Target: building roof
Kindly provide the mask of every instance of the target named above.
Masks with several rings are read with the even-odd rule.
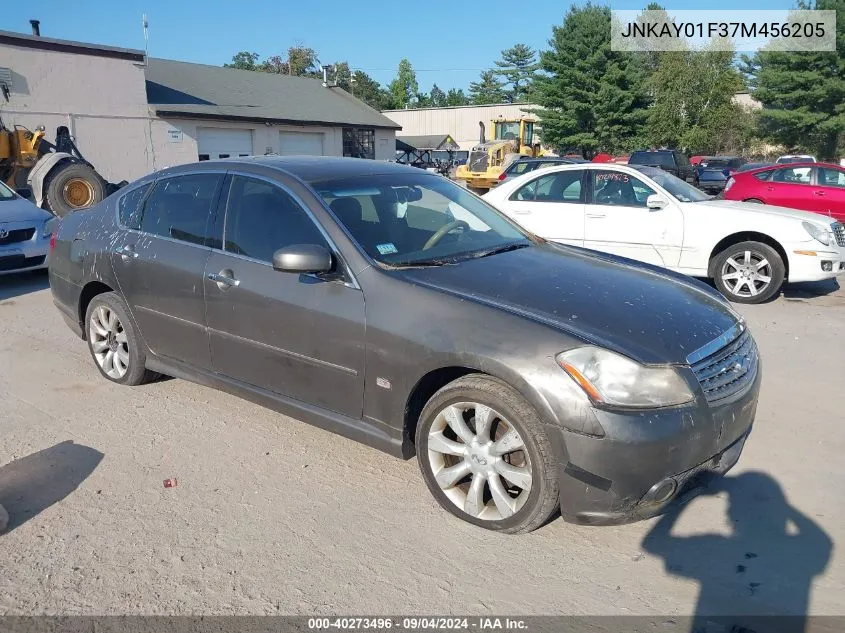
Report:
[[[159,116],[186,116],[192,118],[229,119],[309,125],[356,125],[401,130],[401,126],[338,87],[325,88],[321,80],[160,59],[149,58],[146,73],[148,102]]]
[[[57,39],[6,31],[0,31],[0,44],[44,50],[124,59],[143,62],[145,55],[143,51],[134,49],[123,48],[65,40]]]
[[[397,137],[397,141],[401,140],[406,144],[417,150],[459,150],[459,145],[447,134],[438,134],[436,135],[428,135],[406,136]]]

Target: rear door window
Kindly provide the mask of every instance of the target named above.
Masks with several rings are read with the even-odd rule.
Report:
[[[811,184],[812,167],[795,167],[793,168],[788,168],[775,170],[773,174],[772,181],[777,182],[793,184]]]
[[[142,231],[150,234],[204,246],[214,246],[210,217],[223,179],[223,174],[203,173],[171,177],[157,182],[145,203],[140,227]]]
[[[118,213],[120,224],[129,229],[139,229],[141,224],[141,216],[142,208],[141,204],[153,183],[147,183],[123,194],[118,203]]]
[[[511,196],[511,200],[564,203],[584,203],[584,191],[582,185],[583,170],[570,170],[547,175],[535,179],[523,186]]]

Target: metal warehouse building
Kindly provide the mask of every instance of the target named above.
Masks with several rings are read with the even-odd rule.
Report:
[[[200,159],[270,153],[354,156],[382,160],[395,158],[395,132],[401,126],[338,87],[325,86],[321,80],[276,75],[159,59],[147,59],[143,51],[41,37],[35,25],[33,35],[0,31],[0,116],[8,129],[20,124],[30,129],[44,124],[47,140],[53,140],[57,126],[67,126],[81,151],[106,179],[113,182],[133,179],[162,168]]]
[[[526,116],[532,116],[528,110],[537,106],[529,104],[508,104],[493,105],[393,110],[384,111],[383,114],[402,126],[402,137],[409,136],[450,135],[463,151],[468,151],[479,139],[479,121],[483,122],[487,128],[487,138],[490,138],[490,122],[500,117],[514,119]]]

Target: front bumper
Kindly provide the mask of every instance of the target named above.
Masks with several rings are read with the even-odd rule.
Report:
[[[707,471],[722,475],[737,463],[753,424],[757,406],[762,370],[758,370],[753,382],[747,391],[728,402],[710,405],[700,401],[691,406],[657,411],[619,413],[596,410],[596,416],[605,432],[605,437],[595,437],[562,429],[550,433],[557,454],[562,457],[559,472],[561,514],[565,521],[593,525],[626,523],[654,516],[680,494],[696,476]]]
[[[788,282],[804,282],[821,281],[845,274],[845,248],[834,246],[824,246],[818,243],[801,243],[790,245],[787,251],[789,259],[789,265]]]
[[[33,230],[32,237],[22,241],[0,242],[0,275],[10,274],[47,268],[47,255],[49,250],[50,236],[42,237],[43,226],[39,223],[23,222],[21,223],[2,223],[2,229],[6,236],[7,241],[11,235],[16,235],[20,231]]]

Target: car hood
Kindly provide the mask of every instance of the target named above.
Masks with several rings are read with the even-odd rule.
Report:
[[[671,363],[684,364],[689,355],[723,334],[737,323],[738,316],[715,290],[691,278],[646,264],[576,247],[548,243],[518,250],[436,267],[405,269],[399,271],[408,281],[506,311],[548,325],[585,341],[619,352],[641,362],[650,364]]]
[[[691,204],[698,207],[709,207],[728,210],[735,212],[751,212],[757,214],[761,214],[795,219],[801,221],[806,221],[823,222],[826,220],[834,221],[834,218],[829,218],[818,213],[798,210],[784,207],[728,200],[708,200]]]
[[[16,198],[16,199],[0,201],[0,223],[12,222],[39,221],[45,221],[53,217],[50,213],[38,207],[34,204],[24,199]]]

